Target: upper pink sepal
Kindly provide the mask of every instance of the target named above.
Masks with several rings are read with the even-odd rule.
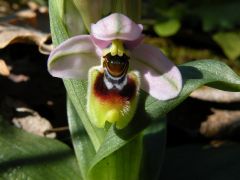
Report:
[[[166,100],[174,98],[179,94],[182,88],[182,77],[180,72],[178,68],[169,60],[164,56],[158,48],[152,46],[141,44],[135,48],[132,52],[132,57],[130,61],[130,65],[132,69],[137,69],[140,73],[142,77],[141,82],[141,88],[155,98],[159,100]]]
[[[114,13],[100,20],[95,24],[91,24],[91,33],[94,37],[94,38],[105,41],[111,41],[116,39],[132,41],[138,39],[142,32],[143,28],[142,24],[137,24],[130,19],[126,16],[122,14],[116,13]]]
[[[100,61],[99,57],[97,54],[97,50],[100,51],[95,46],[92,41],[90,37],[90,35],[78,35],[80,36],[75,36],[67,40],[61,44],[51,52],[51,53],[48,60],[48,70],[49,72],[52,76],[66,79],[70,78],[77,79],[87,79],[88,75],[88,71],[92,66],[96,66],[99,65]]]

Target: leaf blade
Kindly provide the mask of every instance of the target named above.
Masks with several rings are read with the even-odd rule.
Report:
[[[91,161],[91,159],[94,155],[95,157],[96,152],[83,125],[80,118],[79,118],[77,113],[74,107],[69,98],[68,97],[67,106],[67,111],[68,115],[69,127],[71,129],[70,133],[71,133],[73,145],[75,150],[76,150],[75,153],[77,157],[80,170],[83,177],[83,179],[87,179],[87,173],[86,173],[88,170],[90,165],[89,164]]]
[[[56,140],[50,139],[45,138],[30,134],[21,130],[11,126],[5,122],[0,118],[0,146],[1,150],[0,167],[0,178],[9,179],[34,179],[39,180],[43,178],[46,179],[62,179],[67,178],[76,179],[77,176],[82,177],[77,167],[77,163],[72,150],[64,144]]]

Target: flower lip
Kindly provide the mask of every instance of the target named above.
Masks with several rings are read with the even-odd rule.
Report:
[[[94,83],[94,93],[97,98],[99,98],[104,102],[114,102],[114,104],[117,104],[121,102],[122,101],[129,101],[136,96],[137,87],[137,83],[132,79],[129,77],[127,77],[128,81],[128,83],[127,85],[122,88],[124,89],[119,90],[115,88],[113,88],[109,90],[105,84],[104,81],[104,73],[99,73],[99,75],[97,77],[95,82]]]
[[[133,41],[139,38],[141,35],[143,28],[142,24],[137,24],[130,19],[126,16],[122,14],[116,13],[114,13],[100,20],[95,24],[91,24],[91,34],[95,39],[105,41],[111,41],[117,39],[122,40]]]

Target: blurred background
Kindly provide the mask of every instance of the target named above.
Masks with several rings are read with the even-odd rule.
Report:
[[[47,58],[52,48],[48,14],[48,0],[0,0],[0,115],[14,125],[27,131],[43,136],[55,137],[71,146],[66,117],[66,96],[64,87],[61,80],[50,76],[47,71]],[[238,160],[240,156],[240,93],[232,92],[226,92],[204,87],[192,93],[190,97],[174,110],[168,114],[167,149],[161,179],[240,179],[238,171],[240,164]],[[143,0],[142,5],[142,19],[140,23],[144,24],[145,41],[158,47],[172,60],[177,64],[180,64],[199,59],[216,59],[226,63],[240,75],[240,14],[239,10],[240,0],[204,0],[200,1],[188,0]]]

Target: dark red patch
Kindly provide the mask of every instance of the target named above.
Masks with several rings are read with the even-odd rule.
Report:
[[[104,101],[113,101],[117,100],[122,101],[130,101],[136,94],[136,84],[134,80],[128,77],[128,82],[126,86],[121,90],[113,89],[109,90],[106,86],[103,79],[104,78],[104,74],[103,73],[99,73],[99,74],[96,78],[96,80],[94,84],[94,94],[99,98]]]

